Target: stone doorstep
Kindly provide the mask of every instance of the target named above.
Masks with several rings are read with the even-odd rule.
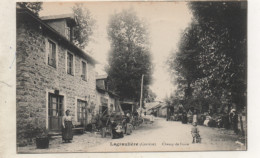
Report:
[[[60,135],[63,133],[60,131],[49,131],[48,135],[51,136],[55,136]],[[72,128],[73,131],[84,132],[84,128],[83,127],[80,127],[76,128]]]
[[[59,136],[63,134],[60,132],[51,131],[48,133],[48,136],[54,137],[52,136]]]

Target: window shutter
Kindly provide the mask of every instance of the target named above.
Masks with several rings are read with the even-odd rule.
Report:
[[[48,41],[48,64],[51,64],[52,54],[52,47],[50,41]]]
[[[86,80],[89,81],[88,66],[88,63],[86,61]]]
[[[48,64],[49,58],[49,43],[47,39],[45,39],[46,53],[46,61],[45,59],[46,63],[47,64]]]

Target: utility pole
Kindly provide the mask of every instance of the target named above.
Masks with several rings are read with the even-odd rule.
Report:
[[[140,101],[140,117],[142,113],[142,104],[143,90],[143,79],[144,75],[142,73],[141,84],[141,88]]]

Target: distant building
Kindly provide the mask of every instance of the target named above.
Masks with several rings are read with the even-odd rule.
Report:
[[[109,91],[107,84],[107,75],[96,76],[96,87],[97,105],[95,109],[97,114],[98,113],[101,115],[109,115],[114,112],[122,112],[122,111],[119,100],[119,96],[111,91]]]
[[[17,64],[16,80],[17,124],[17,138],[18,144],[25,144],[28,140],[29,134],[34,130],[30,128],[38,127],[45,128],[52,132],[61,132],[61,119],[64,114],[65,110],[69,109],[74,119],[74,123],[81,125],[85,125],[89,123],[96,104],[96,88],[95,67],[96,61],[90,56],[76,46],[71,41],[73,28],[77,23],[76,18],[72,15],[67,15],[44,17],[41,19],[33,14],[30,10],[17,6],[17,56],[16,60]]]
[[[153,101],[155,102],[150,102],[145,104],[146,109],[147,113],[147,114],[151,114],[155,116],[158,116],[159,114],[159,108],[161,107],[160,103],[161,105],[161,101]]]
[[[159,109],[158,110],[158,116],[161,117],[167,117],[167,113],[168,107],[166,104],[167,103],[162,103],[159,105],[161,105]]]

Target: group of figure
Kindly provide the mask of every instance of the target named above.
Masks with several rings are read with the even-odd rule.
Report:
[[[112,139],[116,139],[124,137],[124,134],[130,135],[131,134],[134,127],[132,121],[133,119],[137,119],[135,117],[137,116],[131,116],[130,113],[127,113],[123,120],[122,119],[122,123],[121,121],[116,121],[112,118],[110,119],[111,123],[112,137]]]
[[[107,123],[106,121],[105,125],[104,123],[98,123],[101,122],[103,121],[101,119],[97,119],[100,121],[96,121],[97,123],[98,124],[100,124],[100,127],[101,130],[108,126],[112,129],[111,130],[112,139],[116,139],[124,137],[124,134],[130,135],[132,132],[135,126],[139,124],[139,118],[138,112],[134,112],[132,116],[128,113],[122,118],[124,119],[119,121],[114,118],[109,118]],[[68,143],[69,143],[72,141],[73,137],[73,132],[72,130],[73,126],[72,122],[72,118],[70,115],[70,110],[66,110],[65,114],[62,118],[62,138],[63,142]],[[99,125],[98,125],[96,126],[98,127]]]
[[[222,120],[223,119],[218,119],[216,123],[218,124],[216,125],[220,127],[220,122],[224,122],[224,124],[227,124],[231,125],[231,129],[234,130],[234,131],[237,135],[239,131],[238,126],[238,115],[235,108],[232,108],[229,113],[228,119]],[[193,141],[191,142],[196,143],[201,142],[201,140],[198,128],[197,129],[198,119],[197,111],[195,110],[194,109],[193,118],[193,126],[191,131],[193,139]],[[208,126],[209,123],[211,119],[211,117],[209,114],[205,119],[203,124],[207,126]],[[186,119],[184,115],[184,120],[187,121],[187,117]],[[228,125],[224,125],[226,126]]]

